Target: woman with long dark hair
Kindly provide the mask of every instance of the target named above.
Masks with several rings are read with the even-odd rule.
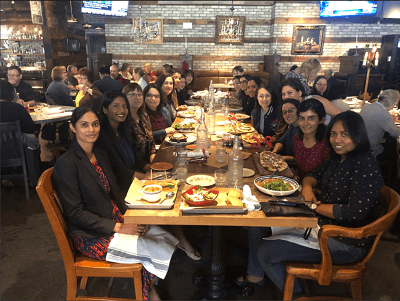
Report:
[[[167,73],[168,74],[162,74],[156,79],[155,83],[159,88],[161,92],[161,101],[163,104],[168,110],[172,122],[174,121],[177,115],[177,107],[179,106],[178,101],[175,90],[175,81],[171,74]]]

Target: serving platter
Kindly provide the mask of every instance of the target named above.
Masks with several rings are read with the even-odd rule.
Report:
[[[187,119],[179,123],[173,124],[172,127],[180,132],[191,132],[195,130],[197,125],[197,124],[196,120],[192,119]]]
[[[173,145],[187,145],[192,143],[196,141],[196,137],[192,135],[186,135],[187,139],[187,141],[183,141],[177,142],[171,140],[170,137],[166,137],[165,140],[167,142]]]
[[[280,176],[262,176],[260,177],[259,177],[254,180],[254,184],[258,190],[264,193],[275,196],[285,196],[290,195],[297,191],[299,187],[298,183],[292,179],[286,177]],[[292,190],[284,191],[273,190],[265,188],[259,185],[258,183],[263,181],[266,180],[271,180],[269,179],[276,180],[281,180],[285,183],[287,183],[291,185],[293,189]]]
[[[196,116],[195,111],[191,110],[187,110],[185,111],[178,111],[177,114],[178,117],[188,118],[192,118]]]
[[[244,120],[250,118],[250,116],[246,114],[241,114],[237,113],[239,114],[235,114],[235,118],[238,120]]]

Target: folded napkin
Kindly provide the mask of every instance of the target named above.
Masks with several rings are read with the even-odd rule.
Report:
[[[46,113],[47,115],[54,114],[62,113],[63,111],[61,107],[56,107],[58,108],[51,108],[46,110]]]
[[[187,152],[187,156],[188,158],[199,157],[204,157],[204,153],[200,151],[190,151],[192,152]],[[209,157],[210,156],[210,152],[209,151],[205,151],[206,157]]]
[[[244,199],[241,201],[246,204],[247,204],[248,208],[248,211],[257,211],[261,210],[261,206],[259,202],[255,196],[251,194],[251,190],[249,186],[248,185],[244,185],[243,189],[243,193]]]

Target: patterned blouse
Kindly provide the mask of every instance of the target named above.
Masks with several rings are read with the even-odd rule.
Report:
[[[321,141],[316,143],[313,147],[309,148],[305,147],[302,140],[300,140],[298,134],[296,134],[293,139],[294,158],[297,165],[297,171],[299,176],[301,180],[309,173],[311,172],[329,158],[329,150],[324,139]]]
[[[309,175],[317,180],[318,184],[317,188],[321,190],[321,194],[316,198],[324,204],[334,204],[333,209],[334,220],[324,216],[318,216],[320,226],[327,224],[331,224],[354,228],[364,226],[375,220],[377,211],[379,193],[384,184],[381,174],[379,166],[371,151],[369,152],[345,159],[342,163],[340,158],[331,158],[323,163]],[[336,239],[350,245],[361,247],[368,246],[371,238],[364,238],[359,240],[337,237]]]
[[[139,116],[139,122],[133,121],[134,136],[136,143],[136,149],[137,153],[141,155],[144,160],[150,163],[150,156],[156,153],[155,142],[152,131],[152,126],[148,115],[142,114],[144,115]]]

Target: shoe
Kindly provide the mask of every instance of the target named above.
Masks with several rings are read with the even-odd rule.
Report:
[[[268,283],[266,279],[267,278],[264,278],[261,280],[257,282],[253,282],[249,281],[245,273],[242,277],[243,277],[243,281],[234,280],[234,283],[240,287],[251,286],[255,287],[259,287],[263,288],[267,287]]]
[[[201,260],[201,255],[199,251],[195,249],[193,252],[190,252],[183,247],[179,245],[177,245],[177,249],[178,248],[185,252],[187,256],[193,260],[197,261]]]

